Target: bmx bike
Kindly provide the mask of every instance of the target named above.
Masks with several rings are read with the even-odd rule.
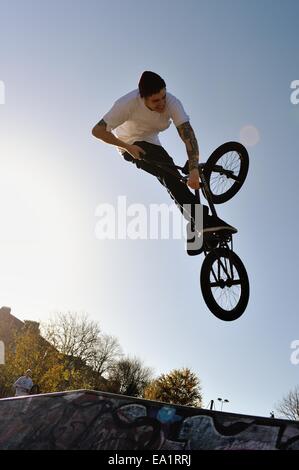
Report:
[[[201,252],[205,257],[201,267],[200,282],[203,297],[207,306],[216,317],[224,321],[232,321],[238,319],[244,312],[248,304],[250,291],[248,275],[244,264],[233,250],[233,233],[225,231],[218,231],[203,237],[203,242]],[[241,143],[232,141],[223,144],[213,152],[205,163],[200,163],[198,167],[201,181],[200,189],[194,191],[200,205],[200,190],[205,198],[213,215],[218,216],[214,205],[224,203],[231,199],[240,190],[247,176],[249,164],[249,158],[247,150]],[[176,177],[182,182],[187,184],[188,178],[188,162],[182,167],[142,158],[145,162],[160,168]]]

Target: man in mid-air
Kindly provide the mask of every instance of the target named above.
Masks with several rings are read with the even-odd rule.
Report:
[[[119,98],[112,107],[94,127],[91,133],[97,138],[109,144],[115,145],[125,160],[134,164],[139,168],[155,176],[166,188],[188,222],[187,227],[187,254],[196,254],[201,251],[203,235],[223,230],[233,233],[237,230],[217,217],[209,215],[207,206],[200,206],[196,195],[182,182],[174,175],[168,173],[161,168],[150,164],[151,160],[175,166],[173,160],[162,146],[159,139],[158,134],[168,128],[172,121],[185,144],[188,157],[189,169],[188,186],[194,190],[199,189],[200,185],[198,165],[199,161],[199,150],[197,140],[186,113],[180,101],[166,90],[166,82],[154,72],[144,71],[139,81],[138,88]],[[177,169],[173,168],[176,174],[180,175]],[[148,161],[143,161],[143,156]]]

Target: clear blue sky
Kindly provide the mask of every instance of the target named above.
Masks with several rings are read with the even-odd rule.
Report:
[[[297,294],[298,287],[297,212],[298,190],[299,106],[290,102],[290,83],[299,78],[298,32],[299,28],[299,5],[298,1],[254,0],[164,1],[41,0],[2,0],[0,26],[0,79],[5,83],[5,104],[0,104],[0,208],[1,220],[0,243],[0,304],[11,306],[13,314],[22,319],[46,320],[52,311],[83,311],[99,322],[105,332],[117,336],[126,354],[138,356],[158,374],[183,366],[189,367],[201,377],[205,405],[219,396],[231,400],[224,410],[267,416],[282,396],[299,383],[299,366],[290,364],[291,342],[299,337]],[[239,228],[234,247],[247,267],[251,284],[251,299],[245,314],[238,321],[227,324],[215,318],[204,304],[199,287],[199,273],[203,257],[188,258],[184,250],[184,240],[136,240],[102,241],[95,238],[96,208],[101,203],[116,204],[118,195],[126,195],[128,203],[169,203],[169,196],[153,178],[138,172],[122,161],[114,148],[105,145],[91,137],[91,129],[117,98],[135,88],[142,70],[153,70],[163,76],[169,90],[183,102],[197,136],[203,160],[220,144],[229,140],[240,140],[240,131],[247,125],[255,126],[259,136],[258,144],[249,147],[250,171],[242,191],[231,201],[219,208],[219,215]],[[163,145],[179,164],[187,160],[184,147],[173,126],[161,136]]]

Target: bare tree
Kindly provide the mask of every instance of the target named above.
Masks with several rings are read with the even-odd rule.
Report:
[[[150,382],[153,374],[152,369],[143,365],[142,361],[135,357],[133,358],[127,357],[118,361],[110,372],[108,378],[110,383],[114,384],[118,384],[118,391],[119,393],[131,396],[142,396],[143,392],[146,387]]]
[[[89,320],[88,315],[69,312],[67,313],[59,313],[51,317],[49,321],[42,326],[43,331],[43,335],[54,348],[62,354],[64,364],[69,373],[68,382],[67,387],[80,381],[95,389],[108,389],[110,385],[107,380],[109,373],[114,367],[117,362],[122,356],[122,350],[116,337],[102,333],[98,323]],[[115,388],[116,384],[111,384],[111,389]],[[79,379],[76,378],[80,371]]]
[[[94,351],[97,344],[100,333],[100,328],[98,324],[88,319],[87,314],[81,314],[69,312],[67,313],[58,313],[51,317],[51,318],[47,324],[43,325],[43,336],[62,354],[71,358],[79,358],[83,361],[87,362],[93,359],[94,355]]]
[[[92,369],[102,376],[107,376],[111,370],[116,364],[118,360],[120,360],[122,353],[121,347],[117,338],[113,336],[106,334],[100,334],[94,348],[92,358],[88,362]]]
[[[289,419],[294,420],[298,420],[299,418],[299,386],[297,386],[287,394],[276,407],[276,410],[283,416]]]

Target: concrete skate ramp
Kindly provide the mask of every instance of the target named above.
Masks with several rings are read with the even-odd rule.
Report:
[[[299,422],[233,414],[168,404],[106,393],[83,390],[71,392],[57,393],[5,399],[0,400],[0,449],[69,449],[132,450],[158,449],[165,450],[226,449],[232,450],[263,449],[299,449]]]

